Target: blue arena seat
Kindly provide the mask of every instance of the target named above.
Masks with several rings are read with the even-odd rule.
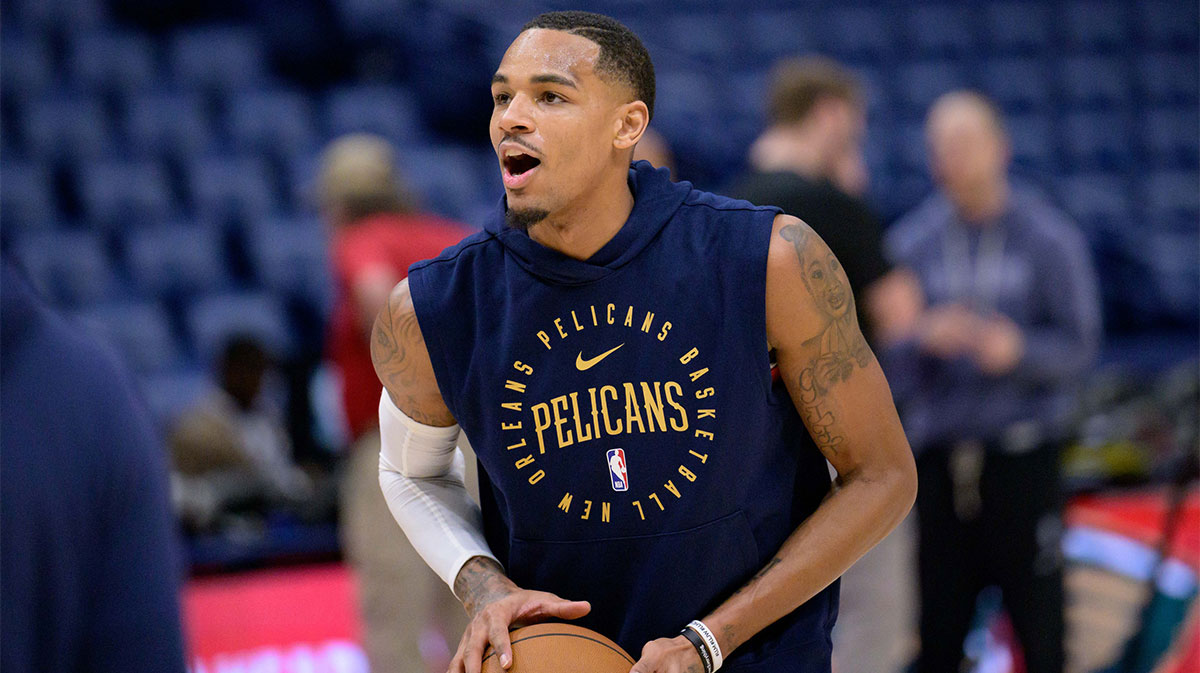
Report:
[[[1200,220],[1200,173],[1192,171],[1156,171],[1145,176],[1142,181],[1142,191],[1146,216],[1151,224],[1165,228],[1180,229],[1178,228],[1196,229],[1196,225]]]
[[[1194,53],[1200,40],[1200,8],[1195,3],[1176,0],[1144,0],[1135,4],[1134,13],[1137,19],[1139,31],[1139,43],[1149,49],[1160,49]]]
[[[213,136],[210,119],[204,102],[198,94],[159,91],[133,97],[127,100],[124,118],[124,131],[131,151],[139,156],[152,157],[165,157],[177,160],[204,152],[213,146]]]
[[[148,89],[158,76],[153,44],[147,36],[126,32],[100,31],[78,35],[71,40],[67,57],[67,70],[71,81],[76,87],[89,92],[126,94]]]
[[[816,23],[812,20],[810,12],[796,9],[786,10],[760,10],[750,12],[746,17],[746,32],[754,38],[745,41],[744,48],[755,51],[766,60],[764,66],[779,58],[814,51],[818,44]]]
[[[25,144],[29,156],[56,162],[70,163],[103,155],[112,148],[105,109],[97,98],[60,95],[52,95],[30,103],[24,112],[22,121]]]
[[[200,370],[187,368],[182,368],[153,374],[141,375],[138,380],[139,387],[147,404],[159,427],[164,430],[170,428],[181,414],[198,401],[215,386],[210,377]]]
[[[1050,5],[1046,3],[1019,0],[1010,2],[988,2],[983,8],[983,16],[987,41],[994,51],[1006,53],[1021,53],[1025,54],[1044,53],[1051,42],[1051,28],[1054,24],[1050,16]]]
[[[29,33],[48,35],[67,35],[87,30],[93,30],[103,27],[108,21],[107,3],[102,0],[7,0],[5,4],[9,5],[7,14],[15,19],[15,23]]]
[[[227,289],[231,283],[222,236],[216,228],[189,222],[152,227],[132,232],[124,237],[124,245],[126,266],[136,289],[145,295],[154,297],[190,296]]]
[[[110,344],[134,371],[140,373],[158,372],[179,365],[181,357],[181,349],[172,331],[168,314],[159,303],[151,301],[126,301],[86,307],[77,314],[81,321],[101,339]]]
[[[1115,107],[1130,101],[1132,92],[1128,72],[1122,59],[1115,57],[1093,56],[1068,57],[1062,61],[1061,86],[1068,102],[1089,107]]]
[[[482,199],[481,190],[485,178],[480,174],[480,165],[475,155],[465,148],[445,146],[400,147],[401,166],[419,167],[419,170],[404,171],[403,180],[411,186],[425,206],[448,217],[460,218]]]
[[[735,32],[732,21],[705,13],[679,13],[668,17],[659,25],[656,35],[667,42],[672,50],[710,66],[715,65],[736,65],[735,61],[743,61],[748,55],[747,51],[735,47],[747,41]]]
[[[187,167],[188,179],[193,209],[196,215],[202,220],[210,222],[225,222],[231,219],[250,222],[266,217],[275,208],[275,199],[270,177],[267,167],[261,158],[252,156],[232,157],[205,157],[194,160]]]
[[[973,27],[973,11],[969,6],[954,4],[942,4],[938,5],[915,5],[903,13],[905,28],[905,49],[916,49],[918,54],[928,57],[960,57],[968,54],[976,49],[977,41]]]
[[[1079,169],[1123,170],[1131,167],[1132,159],[1130,132],[1131,124],[1126,114],[1110,111],[1087,111],[1071,113],[1063,117],[1061,128],[1066,165]]]
[[[51,54],[45,41],[25,35],[12,35],[5,33],[0,39],[0,61],[5,65],[0,70],[0,94],[24,101],[32,99],[44,93],[52,82],[53,70]]]
[[[49,229],[55,227],[56,204],[51,173],[46,167],[35,163],[6,158],[0,165],[0,220],[6,233]]]
[[[258,223],[248,229],[247,247],[253,267],[262,286],[287,297],[303,300],[312,306],[324,309],[330,306],[333,294],[332,277],[329,265],[329,246],[328,233],[316,218],[269,219]]]
[[[412,12],[413,0],[335,0],[332,4],[340,23],[350,36],[359,39],[383,36],[396,35],[399,29],[397,17],[408,17]]]
[[[964,87],[970,84],[960,63],[952,60],[930,60],[910,63],[900,66],[896,72],[896,80],[898,87],[898,100],[905,105],[909,114],[913,116],[923,117],[937,97],[946,92]]]
[[[1024,114],[1022,115],[1011,115],[1006,118],[1005,125],[1009,133],[1014,159],[1020,166],[1040,170],[1052,170],[1055,166],[1055,136],[1049,119],[1044,114]]]
[[[229,102],[227,120],[229,135],[235,146],[242,150],[252,150],[283,158],[290,157],[302,152],[315,152],[318,141],[312,105],[308,97],[298,92],[282,90],[252,92],[236,96]]]
[[[1081,52],[1119,51],[1129,47],[1131,39],[1129,28],[1131,21],[1129,10],[1135,6],[1131,3],[1114,0],[1084,0],[1069,3],[1062,7],[1062,20],[1060,24],[1065,32],[1067,46]]]
[[[59,306],[78,306],[98,302],[119,295],[119,288],[113,266],[108,257],[104,243],[98,233],[89,231],[65,230],[34,233],[20,238],[14,245],[14,254],[27,271],[32,282],[46,297]]]
[[[834,6],[826,9],[819,20],[822,49],[840,58],[860,61],[879,60],[892,53],[896,38],[894,31],[895,27],[886,15],[877,9],[865,7],[842,7]]]
[[[1053,85],[1050,80],[1047,63],[1042,58],[1027,57],[989,59],[982,64],[982,91],[989,96],[1008,114],[1020,113],[1045,112],[1051,107]]]
[[[416,142],[425,135],[418,108],[408,92],[400,88],[374,85],[357,85],[337,88],[330,92],[325,103],[325,120],[329,135],[336,136],[348,133],[365,132],[377,134],[397,143]]]
[[[1129,181],[1124,175],[1116,173],[1080,173],[1059,179],[1057,192],[1067,213],[1078,221],[1091,237],[1097,232],[1126,231],[1137,225],[1132,220],[1133,207]]]
[[[219,26],[206,26],[181,30],[172,37],[170,48],[171,69],[176,87],[194,88],[213,93],[244,90],[261,84],[268,79],[266,56],[261,38],[249,27]]]
[[[83,164],[78,172],[78,194],[86,217],[91,225],[104,229],[129,229],[143,227],[160,222],[172,214],[173,204],[168,175],[162,165],[151,160],[116,161],[100,160]]]
[[[1196,169],[1200,160],[1200,113],[1195,106],[1173,106],[1150,109],[1138,125],[1143,147],[1153,165],[1165,168],[1187,168]]]
[[[1160,52],[1145,54],[1138,56],[1137,81],[1141,91],[1150,102],[1161,104],[1182,104],[1196,106],[1200,98],[1200,68],[1194,53],[1165,53]]]
[[[201,363],[211,364],[228,339],[237,335],[249,335],[258,338],[270,352],[279,357],[286,357],[290,352],[292,345],[290,336],[291,331],[283,304],[275,295],[264,292],[241,292],[209,295],[200,298],[191,303],[186,310],[186,322],[194,350]]]

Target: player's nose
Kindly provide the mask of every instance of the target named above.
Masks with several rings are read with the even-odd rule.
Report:
[[[533,108],[532,101],[526,96],[519,94],[512,99],[499,116],[497,122],[501,130],[508,134],[530,133],[534,128],[534,124],[532,112]]]

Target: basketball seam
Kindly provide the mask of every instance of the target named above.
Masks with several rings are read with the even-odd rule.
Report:
[[[577,634],[563,633],[547,633],[522,637],[517,640],[511,641],[511,645],[530,640],[545,637],[556,636],[578,638],[590,641],[601,645],[613,651],[632,664],[637,663],[622,651],[603,641],[587,636]],[[497,654],[494,649],[492,653],[483,658],[483,663]]]

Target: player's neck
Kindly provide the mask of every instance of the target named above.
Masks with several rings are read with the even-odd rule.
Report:
[[[627,173],[612,171],[610,176],[601,183],[558,211],[552,213],[529,229],[529,236],[538,243],[576,259],[585,260],[591,257],[613,238],[625,224],[632,210],[634,203],[633,193],[629,190]]]

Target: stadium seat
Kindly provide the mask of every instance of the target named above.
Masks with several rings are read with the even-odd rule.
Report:
[[[4,34],[0,39],[0,61],[5,65],[0,70],[0,94],[17,100],[26,101],[43,94],[52,82],[53,74],[51,55],[45,41],[29,37]]]
[[[983,16],[986,28],[987,39],[992,49],[998,52],[1030,54],[1045,53],[1051,42],[1051,28],[1054,24],[1050,16],[1050,7],[1047,3],[1023,1],[1018,0],[1014,2],[989,2],[983,8]]]
[[[895,39],[893,33],[894,27],[885,14],[877,9],[862,7],[835,7],[826,9],[819,23],[822,49],[840,58],[858,61],[880,60],[892,53]]]
[[[668,43],[674,51],[710,67],[717,65],[728,66],[736,66],[738,61],[744,61],[748,55],[747,51],[740,50],[734,46],[744,42],[735,31],[729,20],[719,20],[716,16],[706,13],[678,13],[665,19],[659,26],[657,35]]]
[[[103,229],[125,230],[144,227],[160,222],[171,215],[173,202],[167,173],[159,163],[148,160],[120,161],[103,160],[84,164],[78,171],[78,194],[86,217],[91,225]]]
[[[10,5],[7,14],[15,19],[14,23],[30,34],[55,35],[67,35],[86,30],[93,30],[103,27],[108,21],[107,3],[102,0],[6,0],[6,5]]]
[[[445,146],[404,147],[400,150],[402,178],[416,193],[424,206],[447,217],[460,218],[480,199],[483,176],[479,173],[480,165],[473,154],[464,148]]]
[[[24,138],[29,156],[54,162],[69,163],[101,156],[112,148],[105,111],[99,100],[92,97],[52,96],[33,101],[24,112],[23,127]]]
[[[1088,233],[1127,230],[1137,225],[1132,220],[1132,206],[1129,183],[1124,175],[1115,173],[1079,173],[1058,180],[1058,194],[1067,213],[1082,225]]]
[[[976,49],[977,42],[972,26],[972,9],[966,5],[950,4],[940,5],[916,5],[903,12],[905,28],[905,49],[915,49],[918,54],[925,57],[961,57],[970,53]]]
[[[211,364],[229,338],[239,335],[249,335],[258,338],[272,354],[279,357],[288,357],[291,348],[290,329],[284,308],[279,298],[267,292],[243,292],[210,295],[199,298],[189,305],[186,311],[186,321],[194,350],[202,364]]]
[[[1142,92],[1150,102],[1161,104],[1178,104],[1196,106],[1200,98],[1200,69],[1194,53],[1157,53],[1143,54],[1138,58],[1137,81]]]
[[[1065,165],[1079,169],[1123,170],[1129,168],[1132,163],[1130,131],[1132,127],[1126,115],[1116,112],[1101,112],[1088,111],[1068,114],[1063,119],[1061,130],[1066,161]]]
[[[746,32],[754,39],[747,39],[742,47],[757,52],[764,60],[763,66],[767,66],[776,59],[814,51],[818,43],[816,35],[819,29],[807,11],[793,10],[766,11],[762,10],[749,13],[746,18]]]
[[[1025,57],[990,59],[982,65],[982,91],[996,102],[1006,114],[1023,113],[1045,113],[1050,107],[1052,96],[1052,85],[1049,80],[1047,64],[1040,58]]]
[[[249,228],[247,246],[251,261],[261,285],[284,296],[305,301],[315,307],[325,308],[330,305],[333,292],[331,273],[329,267],[329,245],[328,234],[319,221],[309,218],[274,219],[258,223]]]
[[[167,312],[156,301],[128,301],[90,306],[76,314],[98,337],[109,343],[134,371],[140,373],[158,372],[178,365],[181,357],[181,351],[172,330]]]
[[[1026,114],[1024,115],[1012,115],[1006,118],[1005,125],[1009,133],[1014,159],[1021,167],[1045,171],[1055,168],[1055,155],[1054,150],[1055,138],[1050,121],[1045,114]]]
[[[267,61],[260,38],[250,28],[226,26],[207,26],[182,30],[173,36],[170,47],[170,61],[175,87],[197,89],[211,93],[224,93],[244,90],[263,83],[267,78]]]
[[[1200,174],[1189,171],[1158,171],[1143,177],[1142,188],[1146,217],[1151,225],[1177,229],[1183,227],[1194,229],[1200,220]]]
[[[1066,45],[1073,50],[1085,53],[1092,52],[1110,52],[1122,50],[1129,46],[1131,38],[1129,31],[1130,19],[1128,10],[1135,5],[1115,0],[1083,0],[1069,3],[1062,7],[1062,20],[1060,24],[1065,31]]]
[[[1185,53],[1194,53],[1200,40],[1200,10],[1195,3],[1176,0],[1145,0],[1135,4],[1134,14],[1138,20],[1139,34],[1138,44],[1152,50],[1173,50]]]
[[[917,121],[910,123],[896,126],[897,135],[895,141],[897,165],[900,169],[917,173],[927,173],[929,168],[927,142],[925,130],[923,123]]]
[[[6,158],[0,165],[0,220],[6,233],[49,229],[54,227],[56,211],[52,175],[45,167],[37,164]]]
[[[87,231],[67,230],[34,233],[20,238],[14,245],[15,256],[27,271],[31,280],[43,295],[59,306],[78,306],[97,302],[118,296],[119,288],[114,270],[99,234]]]
[[[1137,125],[1141,136],[1142,145],[1152,164],[1165,168],[1198,168],[1197,162],[1200,161],[1200,114],[1195,106],[1172,107],[1155,108],[1146,113],[1143,120]]]
[[[1090,56],[1064,58],[1062,65],[1061,76],[1062,90],[1065,94],[1068,102],[1088,107],[1115,107],[1128,102],[1131,98],[1131,90],[1129,76],[1123,61],[1116,57]]]
[[[950,60],[917,61],[897,68],[896,77],[898,88],[898,100],[904,104],[909,115],[923,118],[931,104],[943,93],[970,85],[964,71],[958,62]]]
[[[138,379],[139,387],[158,426],[164,431],[171,427],[181,413],[198,401],[215,385],[207,375],[198,370],[183,368],[155,374],[143,375]]]
[[[329,135],[338,136],[349,133],[366,132],[380,135],[395,143],[401,144],[419,141],[425,135],[419,112],[409,93],[401,88],[372,85],[357,85],[338,88],[330,92],[325,103],[325,120]]]
[[[275,202],[271,181],[266,165],[260,158],[251,156],[234,157],[205,157],[190,162],[187,169],[192,204],[195,214],[203,221],[222,223],[232,219],[251,222],[268,216],[274,208]]]
[[[409,17],[413,12],[414,0],[335,0],[332,4],[340,23],[350,36],[357,39],[396,35],[399,28],[397,17]]]
[[[218,230],[195,223],[186,223],[153,227],[129,233],[124,239],[125,259],[127,268],[136,288],[146,296],[157,297],[190,296],[226,289],[231,283],[222,238]]]
[[[197,94],[159,91],[133,97],[127,101],[124,118],[124,129],[131,151],[140,157],[164,157],[177,160],[204,152],[212,147],[213,137],[211,126],[205,104]]]
[[[125,94],[149,88],[158,74],[153,46],[149,38],[136,33],[101,31],[78,35],[71,40],[67,58],[67,69],[71,82],[77,87],[87,92]]]
[[[229,103],[227,121],[230,138],[239,150],[256,151],[280,158],[290,157],[302,152],[314,153],[318,142],[312,107],[308,98],[300,93],[281,90],[251,92],[234,97]]]

